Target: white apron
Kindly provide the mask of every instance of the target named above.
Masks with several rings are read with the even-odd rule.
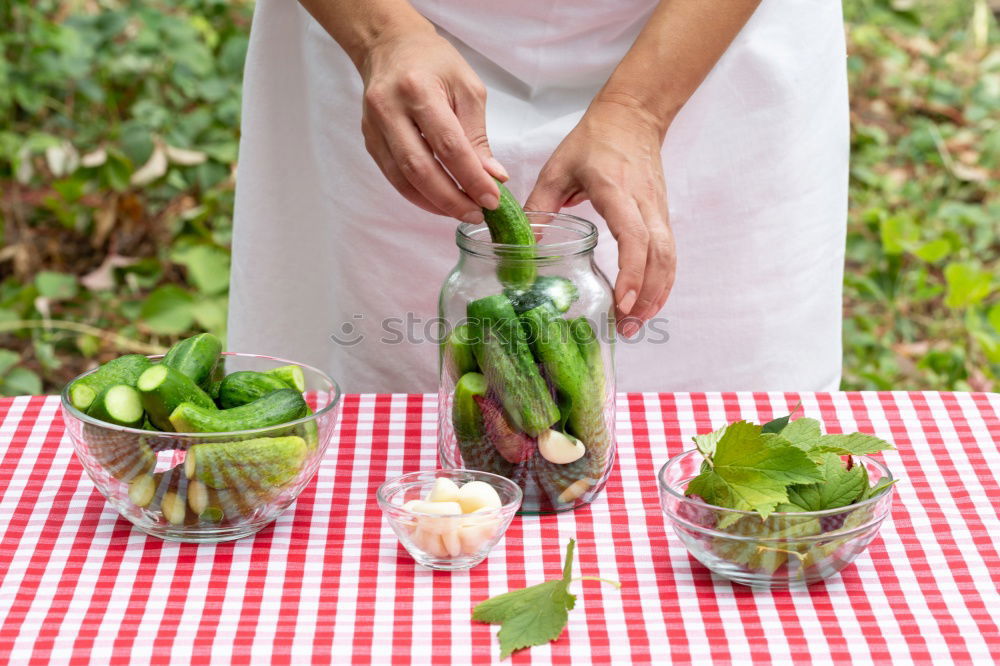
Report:
[[[830,390],[838,387],[841,370],[841,292],[847,202],[848,120],[845,49],[840,3],[833,0],[765,0],[670,128],[663,150],[671,222],[677,238],[677,282],[655,328],[668,334],[645,331],[640,342],[620,340],[616,351],[619,390]],[[291,0],[257,0],[246,67],[236,207],[228,345],[230,350],[273,354],[313,364],[330,372],[348,392],[429,392],[437,389],[437,347],[432,338],[439,286],[457,260],[453,221],[426,213],[405,201],[386,181],[364,148],[360,128],[362,83],[347,57],[307,12]],[[511,175],[511,190],[523,201],[544,162],[575,123],[634,39],[655,4],[654,0],[489,0],[419,0],[413,3],[464,55],[488,88],[487,131],[494,153]],[[571,211],[599,224],[598,263],[613,283],[616,272],[616,246],[602,221],[587,203]]]

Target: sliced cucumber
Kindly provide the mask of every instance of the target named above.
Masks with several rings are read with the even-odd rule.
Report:
[[[264,374],[277,378],[291,388],[293,388],[300,392],[304,392],[306,388],[304,373],[301,367],[297,365],[284,365],[264,371]]]
[[[137,388],[141,395],[142,404],[152,424],[162,430],[173,431],[174,429],[169,417],[176,407],[183,403],[193,404],[207,410],[217,410],[214,401],[191,378],[170,366],[160,363],[149,368],[139,377]]]
[[[140,394],[135,388],[126,384],[115,384],[102,391],[94,400],[87,411],[88,415],[98,420],[117,425],[137,428],[142,426],[145,416]]]
[[[86,411],[100,393],[109,387],[118,384],[123,384],[134,386],[138,378],[152,363],[147,357],[136,354],[132,354],[119,357],[104,364],[94,372],[73,382],[69,390],[70,401],[73,406],[82,411]]]

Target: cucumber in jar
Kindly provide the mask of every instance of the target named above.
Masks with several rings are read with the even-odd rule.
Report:
[[[483,214],[493,243],[512,246],[496,250],[500,258],[497,273],[500,282],[506,287],[527,288],[534,282],[537,270],[534,264],[536,240],[528,218],[520,204],[503,183],[496,181],[500,194],[498,207],[492,210],[483,208]]]
[[[502,293],[468,303],[467,310],[469,324],[472,328],[473,350],[482,373],[492,394],[498,399],[512,426],[532,436],[536,436],[558,420],[559,410],[544,379],[541,375],[525,339],[524,331],[510,301]]]

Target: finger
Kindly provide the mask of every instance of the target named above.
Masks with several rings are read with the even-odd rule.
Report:
[[[486,89],[478,80],[475,85],[470,86],[465,93],[456,96],[454,104],[456,116],[483,167],[495,178],[503,182],[509,181],[509,174],[503,166],[493,155],[487,137],[485,118],[486,104]]]
[[[569,187],[569,180],[555,175],[559,167],[547,163],[541,171],[534,187],[527,199],[524,206],[525,210],[544,212],[559,212],[564,206],[570,195],[568,191]]]
[[[481,206],[461,191],[434,156],[430,148],[421,136],[417,128],[409,118],[404,117],[391,120],[382,126],[385,140],[396,166],[410,184],[433,205],[448,215],[472,223],[478,223],[483,221]]]
[[[672,285],[676,262],[675,247],[673,237],[665,216],[657,208],[640,203],[639,207],[649,232],[649,241],[642,288],[632,309],[630,314],[644,323],[656,314],[662,306],[664,295]]]
[[[419,105],[412,110],[413,117],[426,142],[432,149],[436,158],[447,170],[469,197],[483,207],[491,210],[496,209],[499,203],[499,191],[489,172],[485,169],[482,161],[451,107],[442,100],[438,103]]]
[[[592,193],[590,199],[597,213],[605,219],[610,231],[618,244],[618,259],[619,271],[614,289],[619,321],[631,313],[642,287],[645,271],[649,239],[649,234],[636,203],[633,199],[624,197],[613,188],[602,188]]]
[[[366,149],[373,158],[383,175],[400,194],[410,202],[424,210],[439,215],[447,215],[437,207],[436,207],[414,188],[396,166],[395,161],[385,142],[381,132],[363,126],[363,131]]]

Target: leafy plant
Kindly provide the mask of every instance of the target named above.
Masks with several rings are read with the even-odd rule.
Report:
[[[122,0],[86,4],[44,1],[0,4],[0,19],[7,28],[0,35],[0,233],[0,342],[19,362],[6,370],[0,391],[7,394],[58,390],[65,381],[85,368],[125,352],[162,352],[175,339],[200,330],[225,335],[234,173],[238,141],[242,70],[253,3],[193,0],[133,3]]]
[[[1000,388],[1000,199],[1000,53],[996,23],[984,0],[965,3],[939,3],[924,1],[855,0],[846,3],[852,118],[851,204],[845,282],[845,388],[995,390]]]

